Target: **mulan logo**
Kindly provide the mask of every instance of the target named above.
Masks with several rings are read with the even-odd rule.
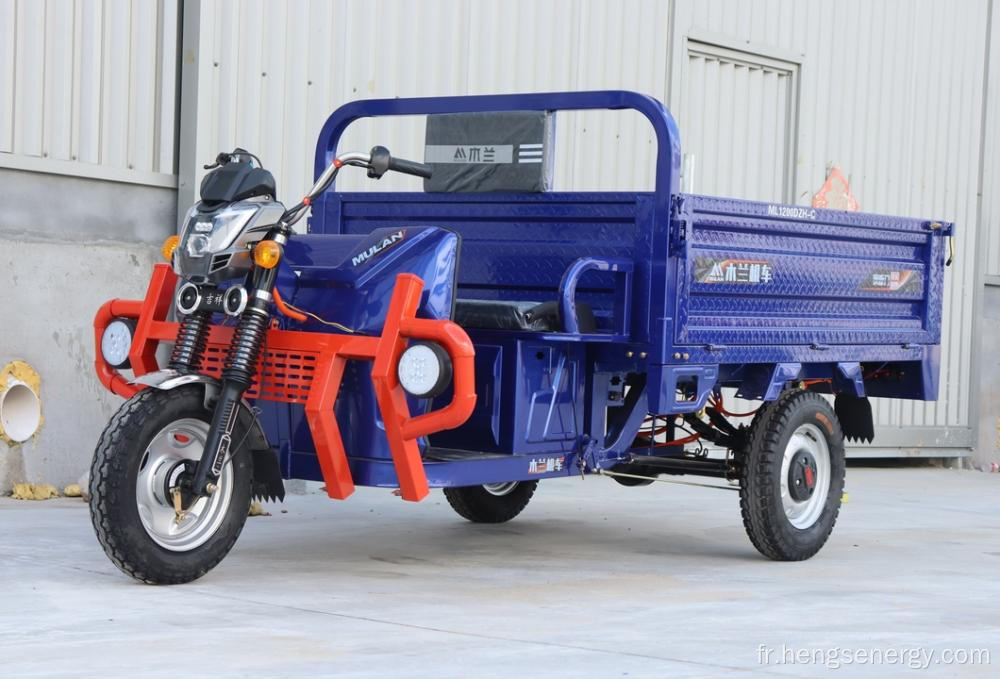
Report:
[[[389,235],[381,241],[374,244],[367,249],[352,258],[352,265],[357,266],[368,261],[397,243],[403,239],[405,234],[405,230],[400,230]]]

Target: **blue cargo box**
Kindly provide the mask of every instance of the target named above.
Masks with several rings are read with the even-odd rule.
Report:
[[[657,100],[628,91],[358,101],[343,106],[329,118],[317,142],[316,175],[330,163],[345,127],[361,117],[486,111],[632,108],[646,115],[659,141],[654,192],[450,193],[328,193],[315,203],[309,234],[296,238],[304,247],[321,249],[324,237],[433,226],[456,234],[460,240],[453,295],[456,310],[471,304],[511,305],[513,315],[537,303],[557,303],[563,326],[546,330],[465,327],[476,346],[477,409],[466,425],[426,441],[429,478],[438,485],[458,485],[478,476],[456,473],[448,466],[470,462],[434,458],[434,450],[534,456],[555,452],[582,456],[595,445],[609,457],[625,455],[643,418],[698,412],[721,387],[733,387],[744,398],[772,401],[791,383],[823,382],[809,389],[861,399],[873,396],[934,400],[937,394],[943,271],[952,223],[679,193],[680,141],[673,118]],[[354,444],[356,471],[363,482],[390,486],[394,480],[385,443],[366,434]],[[310,443],[301,436],[292,436],[289,475],[316,476]],[[629,390],[617,386],[641,374],[641,402],[628,402],[629,420],[615,423],[613,412]],[[325,283],[302,277],[297,286],[307,299],[322,300]],[[580,306],[593,312],[594,327],[580,328]],[[448,318],[450,312],[432,304],[425,313]],[[497,462],[497,480],[514,469]],[[870,422],[847,432],[863,438]],[[294,405],[289,430],[300,431]]]

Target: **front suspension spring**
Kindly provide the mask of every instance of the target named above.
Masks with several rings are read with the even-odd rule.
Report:
[[[242,316],[233,336],[232,342],[226,360],[223,372],[223,377],[228,380],[237,380],[247,385],[251,383],[256,372],[259,355],[266,335],[269,318],[264,314],[247,310]]]
[[[170,368],[181,372],[196,371],[199,367],[207,346],[208,325],[211,319],[211,313],[206,310],[200,310],[185,316],[181,322],[171,355],[169,363]]]

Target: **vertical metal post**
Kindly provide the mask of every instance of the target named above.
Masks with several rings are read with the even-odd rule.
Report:
[[[199,86],[201,56],[200,51],[202,1],[198,0],[184,0],[180,7],[181,19],[180,84],[179,92],[177,158],[178,187],[177,194],[177,210],[178,226],[189,208],[195,202],[196,192],[195,180],[197,175]]]
[[[983,203],[986,154],[987,125],[989,121],[988,108],[991,75],[990,70],[992,43],[993,0],[988,0],[985,19],[986,33],[985,37],[982,103],[976,201],[977,247],[973,249],[977,254],[972,263],[974,268],[973,281],[973,312],[970,366],[971,379],[969,384],[970,398],[968,414],[972,437],[971,444],[974,454],[981,463],[985,461],[986,452],[980,449],[981,437],[981,409],[983,382],[980,370],[982,359],[982,325],[984,288],[986,284],[986,268],[985,259],[987,254],[988,230],[992,225],[984,224]]]
[[[682,192],[690,194],[695,193],[695,176],[696,158],[694,153],[684,153],[682,167]]]

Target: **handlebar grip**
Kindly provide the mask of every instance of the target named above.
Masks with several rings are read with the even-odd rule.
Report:
[[[433,170],[430,166],[426,164],[394,157],[390,157],[388,169],[394,171],[408,174],[429,179],[432,178]]]

